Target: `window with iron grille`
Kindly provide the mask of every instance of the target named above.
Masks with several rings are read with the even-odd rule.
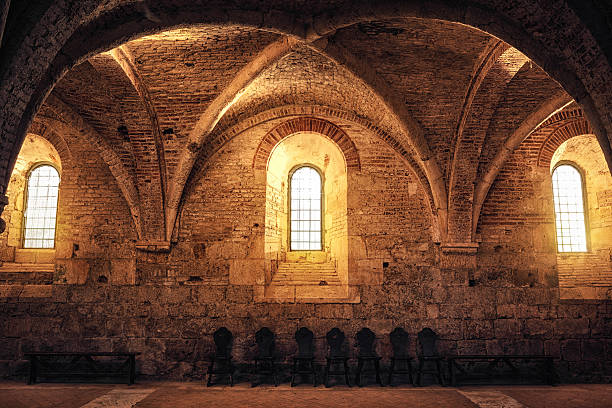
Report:
[[[585,217],[583,191],[583,183],[581,173],[573,166],[569,164],[563,164],[556,167],[553,172],[552,177],[556,227],[557,247],[558,252],[587,252],[587,241]]]
[[[296,169],[290,176],[290,250],[309,250],[318,251],[322,250],[322,179],[320,174],[315,168],[308,166],[303,166]]]
[[[31,170],[27,181],[26,200],[24,215],[23,230],[23,248],[54,248],[58,194],[60,178],[57,170],[51,165],[44,164],[36,166]]]

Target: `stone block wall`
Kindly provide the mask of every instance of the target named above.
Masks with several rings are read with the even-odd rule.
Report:
[[[259,142],[277,122],[270,121],[245,131],[223,147],[197,176],[184,204],[178,241],[168,254],[133,251],[134,234],[129,215],[112,178],[97,155],[75,140],[73,154],[82,160],[82,167],[64,169],[64,173],[75,172],[74,182],[62,186],[66,233],[58,236],[58,248],[70,247],[72,253],[56,261],[76,277],[41,288],[15,289],[10,285],[0,286],[0,374],[5,377],[22,377],[27,367],[23,352],[52,350],[139,351],[138,372],[145,378],[200,379],[205,375],[208,358],[213,349],[212,333],[223,325],[235,333],[235,358],[240,365],[252,361],[255,331],[266,325],[276,333],[280,359],[287,363],[296,349],[293,334],[302,325],[315,331],[318,362],[324,361],[324,335],[335,326],[345,331],[353,358],[354,334],[363,327],[369,327],[378,335],[378,351],[386,361],[391,351],[388,334],[398,325],[410,332],[412,355],[416,349],[416,333],[426,326],[439,332],[441,353],[511,353],[552,355],[564,381],[610,381],[612,370],[612,301],[560,300],[553,255],[548,246],[524,241],[522,233],[535,238],[542,228],[519,219],[529,219],[529,206],[515,208],[518,220],[500,224],[484,216],[480,232],[483,241],[477,254],[446,254],[433,241],[426,195],[406,162],[364,128],[343,120],[333,119],[356,143],[362,167],[352,181],[355,207],[348,214],[349,231],[355,237],[349,245],[351,285],[358,293],[360,303],[268,303],[255,301],[258,271],[263,270],[266,181],[254,176],[252,161]],[[530,201],[513,195],[507,203]]]

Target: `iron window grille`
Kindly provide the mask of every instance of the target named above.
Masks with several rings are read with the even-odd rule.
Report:
[[[54,248],[55,244],[55,239],[58,195],[60,179],[59,172],[51,165],[47,164],[43,164],[32,167],[27,180],[26,197],[23,226],[23,248]]]

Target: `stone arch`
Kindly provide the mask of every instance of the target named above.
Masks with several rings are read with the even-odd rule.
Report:
[[[402,157],[408,167],[412,172],[424,192],[429,209],[434,241],[439,243],[441,239],[440,225],[430,184],[425,174],[414,158],[414,152],[397,149],[396,136],[379,127],[367,119],[352,112],[337,108],[323,105],[285,105],[269,109],[246,118],[239,118],[235,121],[228,121],[227,117],[220,122],[219,129],[212,133],[209,140],[204,144],[186,187],[181,206],[184,201],[184,197],[188,197],[198,178],[210,160],[219,150],[222,146],[241,133],[261,124],[275,120],[285,118],[290,119],[301,116],[322,118],[327,117],[336,118],[354,123],[373,133],[387,144]],[[176,221],[180,225],[180,220]]]
[[[285,137],[280,138],[269,153],[270,157],[263,164],[268,164],[255,179],[265,187],[265,233],[263,250],[265,283],[269,288],[265,296],[280,301],[287,295],[282,295],[280,300],[274,293],[277,286],[291,291],[294,302],[314,297],[344,301],[348,297],[350,239],[348,223],[349,195],[351,175],[358,171],[356,166],[347,166],[344,152],[340,145],[321,132],[309,131],[289,131]],[[292,208],[294,193],[292,179],[295,169],[309,167],[319,175],[319,192],[309,198],[319,198],[318,207],[309,199],[302,203],[315,211],[302,213],[298,205],[297,212]],[[317,287],[322,279],[330,286],[322,289]],[[318,227],[313,228],[311,220],[319,220]],[[307,277],[302,275],[303,267],[309,270]],[[320,246],[311,248],[310,241]],[[301,282],[307,282],[305,287]]]
[[[28,198],[30,176],[33,170],[42,166],[52,166],[63,181],[67,170],[73,167],[69,150],[62,138],[42,123],[36,121],[28,131],[12,172],[10,180],[7,186],[7,204],[3,218],[8,226],[6,233],[0,237],[0,245],[3,249],[0,261],[5,262],[40,263],[51,264],[55,258],[55,252],[50,248],[29,247],[25,245],[25,213],[31,202]],[[56,219],[61,218],[62,211],[58,201],[56,201]],[[61,197],[65,191],[60,183],[57,197]],[[53,240],[57,243],[57,233]],[[57,232],[57,228],[53,229]]]
[[[51,126],[36,118],[28,130],[28,133],[32,133],[42,137],[51,143],[56,150],[60,158],[63,167],[72,167],[73,160],[72,153],[65,140],[60,134],[60,133]]]
[[[346,133],[331,122],[319,118],[311,117],[300,117],[282,123],[267,133],[260,143],[254,156],[253,163],[253,169],[258,170],[266,170],[268,159],[274,147],[279,142],[286,137],[299,132],[313,132],[321,134],[332,140],[340,149],[344,155],[347,168],[354,168],[358,170],[361,169],[359,155],[356,146]]]
[[[562,143],[576,136],[594,133],[588,121],[583,118],[576,118],[563,125],[550,134],[542,144],[539,151],[538,158],[538,167],[548,167],[555,152]]]
[[[472,225],[472,233],[475,234],[477,229],[482,207],[490,189],[498,174],[503,167],[510,156],[519,145],[540,125],[548,120],[557,113],[572,103],[571,97],[564,92],[554,95],[548,100],[541,104],[539,108],[524,119],[522,123],[516,128],[512,134],[507,137],[503,145],[488,165],[484,174],[475,186],[473,206]]]
[[[376,125],[369,120],[352,112],[330,106],[320,105],[285,105],[280,107],[275,107],[236,122],[225,122],[204,147],[200,161],[208,160],[222,145],[241,133],[257,125],[277,119],[292,118],[297,116],[318,117],[331,117],[352,122],[372,132],[378,137],[385,142],[403,158],[416,177],[426,193],[432,214],[435,218],[435,206],[431,189],[429,182],[425,174],[414,158],[414,152],[400,149],[396,140],[397,136],[390,133]],[[434,219],[433,223],[437,225]]]

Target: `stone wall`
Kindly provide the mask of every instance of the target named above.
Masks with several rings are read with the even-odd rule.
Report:
[[[139,351],[138,372],[148,378],[202,379],[213,345],[212,332],[223,325],[235,333],[235,358],[241,365],[252,360],[255,330],[267,325],[277,334],[279,353],[286,363],[295,350],[294,331],[305,325],[315,331],[318,361],[323,361],[325,332],[337,326],[346,332],[352,355],[355,333],[365,325],[378,334],[378,351],[386,359],[390,354],[388,332],[401,325],[411,334],[413,355],[417,331],[429,326],[440,333],[442,353],[545,353],[555,356],[557,368],[565,381],[609,381],[612,368],[612,303],[608,301],[560,300],[549,234],[539,246],[524,236],[536,237],[552,216],[544,213],[545,221],[531,222],[531,196],[497,194],[507,180],[495,185],[492,196],[495,204],[503,202],[517,214],[500,223],[491,212],[483,214],[480,232],[483,241],[477,255],[459,254],[467,261],[460,263],[433,243],[430,211],[425,193],[407,162],[366,129],[348,121],[330,118],[351,137],[359,153],[361,168],[350,181],[349,200],[354,206],[348,214],[349,231],[357,242],[349,246],[351,285],[358,293],[360,303],[269,303],[257,301],[258,271],[263,271],[266,185],[265,179],[256,177],[252,165],[257,146],[268,131],[281,122],[272,120],[249,129],[229,141],[195,177],[181,213],[178,241],[168,254],[133,251],[134,232],[129,213],[111,176],[98,155],[77,140],[73,140],[76,168],[64,168],[61,202],[67,232],[58,237],[58,254],[70,247],[70,255],[58,255],[58,265],[69,265],[78,272],[79,282],[60,280],[40,291],[7,285],[0,287],[0,373],[12,377],[23,375],[27,366],[22,353],[35,350]],[[535,175],[525,170],[516,177],[531,180]]]

